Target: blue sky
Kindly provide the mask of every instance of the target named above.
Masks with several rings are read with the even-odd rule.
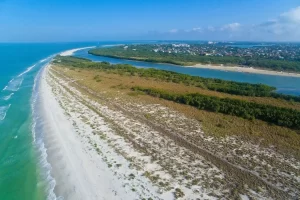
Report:
[[[199,40],[252,40],[261,41],[265,40],[272,41],[300,41],[300,0],[294,0],[126,0],[111,0],[107,1],[95,0],[83,1],[73,0],[0,0],[0,42],[26,42],[86,41],[113,40],[129,40],[176,39]]]

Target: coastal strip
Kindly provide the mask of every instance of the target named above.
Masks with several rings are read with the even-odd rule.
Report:
[[[70,56],[75,52],[81,50],[93,48],[97,47],[95,46],[89,46],[91,47],[86,47],[73,49],[65,51],[61,53],[60,52],[60,56]]]
[[[189,66],[183,66],[185,67],[189,67],[205,69],[210,69],[214,70],[227,71],[243,73],[259,74],[270,75],[280,76],[295,77],[300,77],[300,74],[298,73],[286,72],[281,72],[268,70],[250,67],[231,66],[217,65],[211,65],[199,64],[195,64],[197,65]]]
[[[40,84],[40,93],[42,101],[42,116],[44,120],[44,126],[43,131],[45,135],[45,144],[48,155],[47,159],[51,166],[51,176],[54,177],[56,183],[54,191],[57,197],[62,197],[67,200],[86,199],[96,200],[101,199],[139,199],[143,197],[158,199],[157,188],[153,187],[145,178],[135,170],[130,168],[130,163],[110,147],[108,143],[103,142],[100,137],[95,134],[88,119],[102,123],[98,130],[107,134],[112,134],[109,125],[104,122],[96,113],[84,104],[65,88],[61,86],[61,81],[53,76],[53,73],[49,72],[50,65],[44,69]],[[118,169],[117,174],[114,168]]]

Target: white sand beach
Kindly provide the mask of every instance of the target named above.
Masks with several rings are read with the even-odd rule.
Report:
[[[95,48],[97,46],[89,46],[91,47],[86,47],[73,49],[65,51],[61,53],[60,52],[60,56],[71,56],[74,52],[85,49]]]
[[[118,91],[117,96],[109,96],[105,90],[97,93],[79,82],[84,79],[90,80],[86,77],[69,77],[67,73],[73,70],[50,64],[44,68],[40,81],[41,108],[41,116],[43,120],[43,129],[45,144],[47,151],[47,160],[51,166],[51,175],[55,181],[54,192],[58,199],[71,200],[87,199],[91,200],[106,199],[122,199],[126,200],[137,199],[203,199],[218,199],[222,197],[230,196],[229,192],[234,185],[226,184],[230,181],[239,184],[243,181],[240,175],[234,177],[232,173],[237,170],[241,173],[261,173],[253,169],[247,169],[247,163],[252,162],[252,157],[239,156],[235,154],[235,148],[253,155],[259,154],[264,162],[260,160],[256,165],[267,162],[271,154],[272,162],[281,163],[284,158],[285,163],[291,166],[298,166],[277,152],[275,157],[272,149],[258,148],[254,144],[232,137],[217,139],[203,132],[201,123],[194,119],[186,117],[184,114],[161,105],[141,102],[127,101],[125,95]],[[263,192],[253,193],[251,188],[255,186],[250,186],[240,197],[250,197],[256,199],[262,199],[268,195]],[[239,158],[240,163],[227,164],[226,156]],[[263,173],[285,179],[278,168],[278,175],[266,169]],[[74,49],[63,53],[63,55],[69,55],[79,49]],[[254,176],[256,184],[265,180]],[[197,151],[193,145],[197,140]]]
[[[300,77],[300,75],[299,73],[281,72],[273,71],[269,70],[259,69],[251,67],[245,67],[233,66],[215,65],[211,65],[197,64],[193,66],[187,66],[190,67],[200,68],[207,69],[211,69],[215,70],[228,71],[246,73],[261,74],[270,75],[283,76],[296,77]]]
[[[54,194],[66,200],[93,199],[122,199],[126,200],[137,199],[174,199],[174,194],[177,190],[184,191],[185,197],[177,199],[195,199],[199,196],[209,199],[215,199],[208,195],[209,191],[204,190],[201,186],[188,187],[180,184],[184,179],[184,175],[179,175],[175,178],[163,167],[151,158],[150,154],[145,154],[129,141],[121,134],[129,134],[135,142],[141,142],[141,135],[143,135],[143,142],[147,144],[148,150],[155,151],[160,154],[168,166],[168,159],[176,160],[176,171],[187,170],[185,163],[192,163],[196,166],[200,163],[211,166],[201,157],[182,147],[178,147],[172,140],[149,127],[141,121],[137,121],[125,115],[120,111],[112,110],[105,105],[101,105],[85,96],[73,87],[69,86],[74,82],[56,76],[53,70],[49,64],[43,71],[40,86],[40,91],[42,102],[42,115],[44,123],[45,145],[48,155],[47,159],[51,166],[51,175],[55,181]],[[200,168],[190,171],[195,176],[220,176],[220,172],[215,166],[208,169]],[[112,126],[118,126],[123,129],[124,133],[118,133],[118,128]],[[157,183],[151,182],[152,177],[158,178]],[[158,183],[167,185],[159,188]],[[195,160],[189,159],[199,157]],[[177,150],[181,152],[179,156]],[[99,113],[94,110],[98,109]]]
[[[52,166],[51,174],[56,182],[54,193],[58,196],[66,200],[87,199],[93,200],[104,199],[139,199],[138,192],[133,192],[130,185],[145,181],[144,186],[149,191],[143,191],[144,197],[155,197],[155,188],[150,185],[147,185],[147,181],[142,177],[138,179],[139,174],[135,171],[128,168],[129,163],[123,158],[114,152],[110,147],[99,140],[92,132],[93,131],[88,124],[83,122],[76,116],[67,115],[62,106],[64,97],[61,94],[53,92],[60,86],[55,84],[49,76],[48,71],[48,65],[44,70],[41,80],[40,87],[40,93],[42,96],[43,111],[45,139],[48,157],[48,161]],[[108,165],[94,148],[91,147],[97,144],[103,153],[109,155],[109,160],[114,159],[122,166],[118,174]],[[92,111],[88,109],[83,105],[77,102],[77,106],[86,114],[93,115]],[[130,174],[134,174],[135,180],[131,183],[127,179]],[[76,98],[69,96],[75,104],[70,106],[76,106]],[[109,131],[109,127],[103,125],[102,130]],[[138,190],[137,186],[134,187]]]

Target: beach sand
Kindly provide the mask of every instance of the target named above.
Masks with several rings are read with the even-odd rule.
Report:
[[[225,71],[237,72],[244,73],[261,74],[270,75],[283,76],[296,77],[300,77],[300,74],[296,73],[284,72],[280,72],[268,70],[254,68],[252,67],[245,67],[233,66],[215,65],[211,65],[197,64],[193,66],[187,66],[190,67],[206,69],[209,69]]]
[[[89,199],[122,199],[126,200],[137,199],[217,199],[223,197],[231,197],[231,192],[237,187],[234,185],[248,185],[246,190],[241,190],[240,197],[250,197],[256,199],[272,196],[269,192],[255,190],[257,184],[265,185],[263,178],[258,178],[247,172],[260,173],[255,169],[248,169],[248,163],[253,161],[251,156],[236,155],[234,150],[239,149],[252,155],[260,155],[260,160],[255,159],[255,167],[271,160],[273,167],[282,166],[277,163],[284,162],[292,167],[297,165],[294,160],[289,160],[283,155],[268,148],[258,147],[250,141],[245,141],[234,137],[216,138],[203,132],[201,123],[197,120],[187,117],[183,114],[162,105],[128,100],[129,96],[118,91],[116,95],[111,96],[106,91],[96,92],[80,83],[82,79],[94,80],[85,76],[75,77],[68,77],[68,69],[49,64],[43,71],[40,81],[41,111],[45,144],[47,151],[47,160],[51,166],[51,175],[55,180],[54,192],[58,198],[62,198],[66,200]],[[276,168],[278,174],[262,167],[258,167],[275,180],[281,179],[286,180],[280,168]],[[239,163],[228,164],[228,159],[235,157],[239,159]],[[63,52],[63,55],[69,55],[79,49]],[[292,181],[285,181],[283,185],[292,184]],[[244,180],[242,174],[249,177]],[[239,174],[232,173],[239,169]],[[299,191],[295,189],[295,195]],[[293,188],[293,184],[288,186]]]
[[[91,200],[106,199],[138,199],[137,195],[123,185],[127,183],[114,173],[102,159],[100,155],[95,150],[91,149],[90,139],[93,135],[92,130],[88,125],[84,123],[75,116],[67,116],[57,100],[62,97],[55,96],[52,90],[53,86],[49,85],[48,66],[43,72],[40,85],[40,93],[42,98],[44,123],[45,141],[48,157],[47,159],[52,168],[51,173],[56,182],[54,193],[58,196],[66,200],[87,199]],[[117,159],[125,168],[128,164],[120,156],[111,154],[111,157]],[[111,151],[108,146],[102,146],[101,150],[106,152]],[[77,128],[83,130],[80,134],[74,127],[75,123]],[[97,138],[92,138],[93,142],[97,142]],[[83,109],[85,109],[82,105],[78,105]],[[85,112],[92,112],[89,109]],[[125,170],[123,174],[128,174]],[[104,130],[108,127],[102,127]],[[150,197],[151,195],[144,195]]]
[[[97,46],[93,46],[89,47],[86,47],[74,49],[68,50],[61,53],[60,52],[60,56],[71,56],[74,52],[85,49],[95,48]]]
[[[174,192],[179,189],[184,192],[185,196],[177,199],[195,199],[199,196],[209,199],[215,199],[208,195],[209,191],[204,190],[200,185],[190,188],[181,183],[185,175],[179,175],[179,171],[183,170],[188,171],[188,166],[182,163],[192,163],[196,166],[201,162],[212,167],[208,169],[198,168],[191,171],[194,177],[208,175],[212,177],[219,176],[221,172],[215,167],[207,163],[202,156],[196,155],[187,149],[178,146],[169,138],[154,130],[143,122],[124,115],[121,110],[113,110],[105,105],[101,105],[85,96],[79,91],[70,86],[74,82],[56,76],[50,65],[45,68],[41,78],[40,91],[42,98],[42,117],[44,121],[45,145],[48,155],[47,159],[51,166],[51,176],[56,180],[54,192],[57,196],[67,200],[86,199],[122,199],[126,200],[137,199],[174,199]],[[161,154],[162,160],[169,166],[171,159],[178,172],[178,177],[174,177],[153,159],[151,155],[136,147],[141,141],[143,134],[143,142],[151,152],[155,151],[154,155]],[[168,185],[159,187],[159,183]],[[128,141],[128,136],[135,142]],[[178,156],[178,150],[182,153]],[[199,157],[195,160],[189,159]]]

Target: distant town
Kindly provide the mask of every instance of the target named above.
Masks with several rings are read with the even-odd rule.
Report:
[[[219,57],[227,56],[255,58],[260,58],[280,60],[300,61],[300,44],[255,44],[251,45],[238,43],[240,44],[229,43],[215,42],[210,41],[202,44],[173,43],[175,44],[159,44],[147,45],[147,48],[157,53],[160,52],[164,53],[177,54],[185,54],[207,56],[221,56]],[[131,50],[136,50],[133,45]],[[128,48],[128,46],[124,46],[124,50]]]
[[[252,67],[271,70],[281,72],[300,72],[300,44],[294,43],[261,43],[239,42],[214,42],[210,41],[204,42],[187,42],[174,41],[167,43],[124,45],[90,50],[89,53],[100,56],[106,56],[110,57],[135,60],[151,62],[164,63],[189,66],[199,64],[212,64],[232,66]]]

